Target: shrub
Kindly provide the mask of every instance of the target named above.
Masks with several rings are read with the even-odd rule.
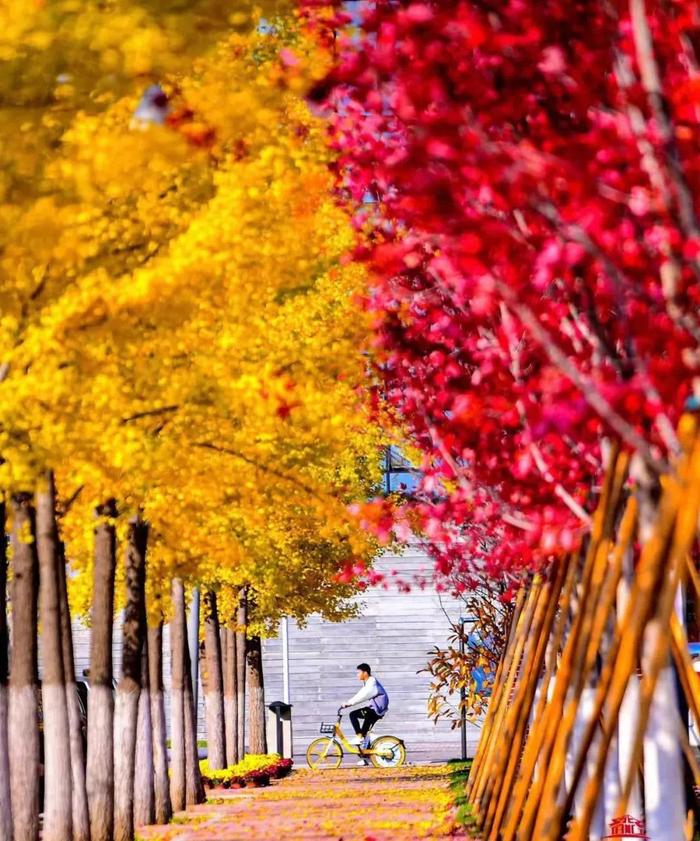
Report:
[[[264,755],[248,755],[240,762],[233,766],[223,769],[212,769],[207,760],[200,761],[200,768],[203,784],[210,789],[219,788],[244,787],[248,782],[259,785],[264,785],[269,782],[271,778],[281,778],[285,776],[291,771],[293,763],[291,759],[283,759],[277,754],[266,754]]]

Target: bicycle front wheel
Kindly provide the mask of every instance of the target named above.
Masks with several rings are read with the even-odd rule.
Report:
[[[392,736],[380,736],[371,743],[370,750],[374,752],[370,754],[370,758],[373,765],[378,768],[398,767],[404,764],[406,757],[405,745],[396,737]]]
[[[335,769],[339,767],[342,761],[343,755],[343,751],[339,744],[332,739],[322,737],[315,740],[307,747],[306,757],[309,767],[315,770],[330,769]]]

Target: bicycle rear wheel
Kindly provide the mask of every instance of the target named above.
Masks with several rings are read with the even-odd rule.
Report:
[[[332,739],[326,737],[322,737],[314,740],[307,749],[306,756],[307,762],[310,768],[317,770],[338,768],[342,762],[343,752],[339,744]]]
[[[370,754],[370,758],[373,765],[378,768],[398,767],[404,764],[406,757],[405,745],[396,737],[387,735],[379,737],[372,742],[370,750],[377,752]]]

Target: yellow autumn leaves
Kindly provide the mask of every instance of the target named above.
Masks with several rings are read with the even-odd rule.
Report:
[[[380,436],[370,418],[362,387],[366,371],[361,349],[366,324],[355,298],[364,284],[361,269],[340,263],[353,240],[348,221],[333,204],[322,128],[299,95],[323,69],[323,58],[296,33],[291,15],[251,25],[252,8],[238,3],[239,18],[214,17],[197,50],[187,37],[195,15],[231,5],[195,2],[187,13],[146,2],[106,4],[133,19],[146,44],[158,34],[164,49],[161,84],[169,99],[168,121],[135,127],[132,118],[142,84],[128,84],[135,70],[123,54],[105,96],[105,69],[80,83],[91,88],[85,99],[52,98],[31,108],[33,178],[20,168],[15,147],[0,146],[5,189],[0,195],[0,409],[0,482],[6,494],[32,488],[42,470],[54,469],[65,508],[63,527],[74,566],[88,572],[94,506],[114,496],[124,517],[139,509],[151,525],[149,571],[155,606],[173,574],[232,592],[244,582],[255,588],[258,628],[273,624],[283,612],[300,617],[316,610],[338,616],[348,591],[333,581],[334,573],[352,558],[368,560],[377,548],[347,514],[347,503],[369,496],[378,480]],[[50,14],[82,21],[70,37],[90,50],[122,49],[109,41],[108,18],[77,5],[49,2],[35,12],[53,37],[48,47],[29,42],[0,64],[0,91],[9,89],[8,75],[41,50],[52,52],[68,37]],[[89,602],[89,574],[74,581],[74,600],[84,608]],[[283,46],[300,59],[288,68],[277,58]],[[0,121],[9,120],[14,104],[0,105]],[[282,12],[286,3],[268,3],[263,13]]]

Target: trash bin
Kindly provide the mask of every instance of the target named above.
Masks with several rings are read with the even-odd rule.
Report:
[[[267,735],[268,749],[284,758],[292,758],[293,753],[292,736],[292,705],[277,700],[268,706],[267,727]]]

